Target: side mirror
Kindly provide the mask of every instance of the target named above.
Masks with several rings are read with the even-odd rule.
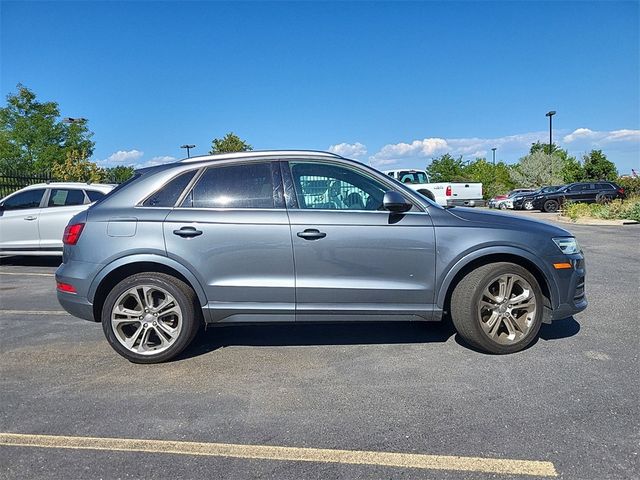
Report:
[[[402,212],[406,212],[412,208],[412,204],[407,202],[403,196],[399,193],[395,191],[389,191],[384,194],[383,200],[383,205],[386,210],[397,213]]]

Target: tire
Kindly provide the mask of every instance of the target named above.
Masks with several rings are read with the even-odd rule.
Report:
[[[534,207],[532,201],[525,201],[523,204],[523,209],[529,211],[534,209]]]
[[[537,337],[542,323],[544,303],[543,294],[535,277],[526,269],[516,264],[503,262],[484,265],[477,268],[466,275],[456,286],[451,297],[451,318],[458,333],[469,344],[483,351],[494,354],[507,354],[522,350],[532,343]],[[512,288],[509,297],[512,301],[516,300],[518,305],[526,304],[527,308],[509,308],[509,300],[504,302],[491,300],[490,295],[500,300],[499,290],[495,289],[503,278],[512,278]],[[529,297],[521,301],[517,299],[524,296],[528,293]],[[484,305],[495,305],[495,311]]]
[[[558,201],[554,200],[546,200],[544,203],[543,207],[543,211],[549,213],[555,213],[559,210],[559,205]]]
[[[608,193],[603,193],[601,192],[597,194],[596,199],[595,199],[598,204],[605,204],[610,203],[613,199],[613,195],[612,195]]]
[[[499,206],[499,209],[502,210],[506,210],[507,208],[507,207],[505,203],[501,203]]]
[[[110,291],[105,300],[101,317],[104,334],[112,348],[123,357],[134,363],[148,364],[164,362],[174,357],[184,350],[195,337],[203,323],[202,314],[194,292],[187,284],[169,275],[155,272],[146,272],[133,275],[121,281]]]

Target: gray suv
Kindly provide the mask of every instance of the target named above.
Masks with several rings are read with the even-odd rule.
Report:
[[[587,308],[584,290],[585,264],[580,247],[571,233],[549,224],[465,208],[445,209],[388,176],[358,162],[327,153],[306,151],[261,151],[198,157],[138,171],[133,178],[71,220],[64,233],[63,263],[56,272],[58,300],[72,315],[102,323],[107,340],[117,352],[134,363],[164,362],[184,350],[204,324],[366,321],[438,321],[449,315],[458,333],[471,345],[490,353],[511,353],[527,347],[537,336],[542,323],[566,317]]]

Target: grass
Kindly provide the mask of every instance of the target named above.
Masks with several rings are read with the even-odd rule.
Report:
[[[569,203],[564,206],[563,211],[563,215],[568,217],[574,221],[580,218],[593,218],[615,220],[613,219],[633,220],[640,222],[640,196],[635,196],[622,200],[614,200],[606,204]]]

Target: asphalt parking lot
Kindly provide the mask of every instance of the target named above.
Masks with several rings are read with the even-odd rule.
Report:
[[[114,353],[104,339],[101,326],[65,315],[56,301],[53,280],[57,259],[4,258],[0,262],[1,478],[268,478],[289,479],[312,478],[531,478],[553,476],[569,479],[628,479],[640,477],[640,417],[639,396],[640,226],[602,227],[562,225],[574,233],[584,248],[588,265],[587,291],[590,307],[579,315],[542,327],[540,340],[523,352],[506,356],[484,355],[462,345],[449,324],[387,324],[259,326],[227,327],[207,330],[177,361],[158,365],[133,365]],[[550,220],[554,217],[526,212],[533,217]]]

